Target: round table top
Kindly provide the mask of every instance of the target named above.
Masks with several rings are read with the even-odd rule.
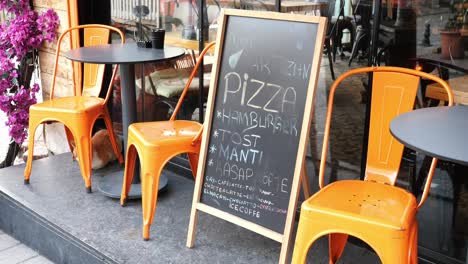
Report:
[[[185,54],[184,49],[173,47],[166,47],[162,49],[143,48],[137,47],[136,43],[126,43],[122,44],[119,43],[115,44],[109,44],[86,47],[82,47],[64,52],[65,57],[71,60],[88,63],[103,64],[130,64],[151,62],[160,61],[176,58]]]
[[[420,55],[417,56],[416,60],[421,62],[424,63],[424,62],[436,65],[439,65],[446,68],[451,69],[462,72],[466,74],[468,74],[468,59],[466,59],[468,52],[465,52],[465,58],[463,59],[456,59],[452,60],[448,59],[441,59],[441,54],[436,54],[432,53]]]
[[[450,161],[461,164],[468,165],[468,106],[453,106],[451,107],[438,107],[424,108],[402,114],[393,119],[390,125],[390,131],[394,137],[408,147],[415,150],[437,158]]]

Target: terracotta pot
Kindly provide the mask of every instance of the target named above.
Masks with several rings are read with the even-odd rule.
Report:
[[[441,54],[441,58],[444,59],[460,59],[464,57],[464,49],[463,40],[459,31],[442,31],[440,32]]]

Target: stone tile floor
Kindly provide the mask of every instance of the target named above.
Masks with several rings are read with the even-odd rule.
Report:
[[[363,89],[362,82],[365,75],[346,80],[343,84],[343,89],[337,92],[335,100],[336,104],[334,121],[335,125],[343,128],[332,133],[330,143],[330,155],[329,159],[331,167],[330,178],[341,179],[358,178],[359,170],[361,146],[359,143],[362,139],[362,126],[364,118],[365,105],[361,103],[361,97],[360,93]],[[322,141],[322,134],[327,106],[328,90],[333,81],[330,74],[327,57],[323,55],[315,103],[313,126],[310,136],[310,147],[308,163],[313,168],[310,173],[316,175],[318,167],[314,166],[319,158]],[[0,238],[4,237],[6,242],[0,239],[0,263],[20,263],[37,258],[44,259],[35,252],[0,230]],[[346,263],[351,259],[359,258],[365,263],[373,263],[377,261],[374,254],[364,248],[351,246],[346,249],[341,263]],[[337,77],[352,68],[365,67],[365,61],[358,62],[354,61],[351,68],[347,66],[347,57],[342,59],[338,57],[333,67]],[[5,139],[9,138],[7,129],[4,125],[6,118],[0,112],[0,138]],[[326,252],[327,250],[318,246],[313,252],[316,257],[314,262],[325,263],[327,258],[316,252]],[[4,158],[8,144],[8,140],[0,140],[0,161]],[[16,249],[5,246],[6,250],[2,250],[3,243],[10,243],[20,248]],[[314,190],[319,189],[315,180],[311,185]],[[36,138],[37,143],[43,143],[42,136]],[[22,159],[17,159],[15,164],[21,163]],[[371,259],[365,261],[366,257]],[[35,262],[24,262],[30,264]],[[326,241],[321,244],[326,245]],[[344,143],[346,146],[340,145]],[[4,258],[6,262],[2,262]]]
[[[345,135],[337,136],[336,140],[332,140],[332,142],[351,142],[347,148],[337,147],[335,151],[330,151],[334,161],[339,161],[337,168],[348,168],[348,171],[339,169],[336,170],[337,178],[355,178],[358,174],[360,158],[356,153],[360,153],[360,148],[359,144],[350,144],[358,142],[362,136],[360,128],[355,128],[362,124],[364,109],[364,105],[360,103],[360,91],[362,90],[361,79],[358,78],[344,84],[350,88],[344,89],[337,94],[337,99],[338,105],[336,109],[339,116],[337,118],[340,124],[349,128],[341,131],[348,131]],[[311,154],[309,162],[313,163],[319,155],[319,151],[321,148],[321,137],[326,109],[326,104],[328,89],[333,81],[331,81],[327,59],[325,55],[322,59],[321,73],[316,100],[316,108],[314,122],[314,131],[311,132]],[[31,249],[0,230],[0,264],[7,263],[52,263]],[[374,263],[377,261],[374,255],[364,248],[352,246],[346,249],[341,263],[346,263],[351,259],[359,258],[365,263]],[[8,146],[8,132],[4,125],[5,116],[0,114],[0,139],[0,159],[3,160]],[[347,58],[342,60],[337,58],[334,68],[337,76],[350,69],[347,66]],[[327,250],[317,246],[315,249],[315,261],[326,263],[327,258],[316,252],[326,252]],[[353,62],[353,68],[365,66],[360,63]],[[346,153],[341,153],[341,150],[347,149]],[[316,189],[317,185],[314,181],[313,188]],[[39,144],[42,139],[38,137]],[[320,244],[326,245],[326,242]],[[346,121],[346,125],[342,123]],[[364,261],[367,258],[371,259]]]
[[[0,230],[0,264],[53,264],[48,259],[40,255],[35,251],[31,249],[12,237]]]
[[[19,263],[26,264],[51,264],[52,262],[40,255],[35,251],[31,249],[17,240],[0,230],[0,264],[15,264]],[[0,160],[4,160],[8,146],[9,141],[5,139],[9,139],[7,127],[4,125],[6,118],[2,111],[0,114]]]

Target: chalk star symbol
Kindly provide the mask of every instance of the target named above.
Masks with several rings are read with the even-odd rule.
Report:
[[[217,111],[217,118],[221,118],[222,116],[222,115],[221,111]]]
[[[210,159],[208,163],[208,166],[213,166],[214,164],[213,159]]]
[[[215,130],[213,134],[213,137],[216,138],[220,135],[219,134],[217,130]]]
[[[209,151],[211,153],[215,153],[217,149],[215,145],[211,145]]]

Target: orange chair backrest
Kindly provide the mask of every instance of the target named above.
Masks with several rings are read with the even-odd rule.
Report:
[[[182,92],[180,96],[177,104],[171,116],[170,121],[174,121],[176,119],[178,111],[180,108],[187,93],[191,83],[193,79],[197,73],[200,66],[205,55],[209,50],[210,48],[216,44],[215,42],[211,42],[202,50],[194,67]]]
[[[79,46],[79,30],[83,29],[84,46],[91,46],[109,43],[111,31],[116,33],[120,36],[121,44],[125,42],[124,34],[117,28],[105,25],[95,24],[89,24],[67,28],[60,36],[58,42],[56,54],[51,94],[51,99],[53,99],[56,80],[56,76],[58,65],[58,61],[64,38],[68,35],[70,39],[70,48],[76,48]],[[71,62],[73,67],[74,95],[99,96],[102,85],[105,65],[101,64],[93,64],[83,63]],[[112,81],[111,82],[105,99],[106,103],[112,89]],[[117,64],[114,68],[111,80],[114,80],[118,68]]]
[[[215,42],[211,42],[204,48],[200,54],[196,63],[182,92],[179,99],[177,104],[171,116],[170,121],[174,121],[176,119],[178,111],[180,108],[187,93],[191,83],[193,79],[197,73],[199,68],[206,53],[216,44]],[[192,141],[192,145],[193,144],[200,140],[203,130],[203,125],[202,127]]]
[[[83,95],[92,96],[99,96],[100,90],[101,89],[104,75],[105,65],[103,64],[94,64],[84,63],[83,78]],[[110,30],[101,28],[84,28],[84,47],[91,46],[100,45],[109,43],[110,35]]]
[[[366,180],[369,180],[394,185],[400,165],[402,155],[404,146],[395,139],[390,133],[389,129],[391,120],[398,115],[412,110],[414,105],[420,77],[399,72],[374,72],[372,82],[372,93],[369,132],[366,171]]]
[[[352,75],[373,72],[371,106],[365,180],[373,181],[385,184],[394,185],[396,180],[399,169],[404,146],[391,135],[389,129],[391,120],[397,116],[413,109],[420,78],[425,78],[436,82],[446,89],[449,100],[449,105],[453,105],[453,94],[446,82],[436,76],[410,69],[395,67],[368,67],[364,68],[360,68],[349,71],[340,76],[333,84],[330,90],[324,136],[319,178],[319,184],[322,189],[324,185],[324,177],[332,112],[334,95],[336,89],[342,81]],[[421,202],[427,197],[428,188],[426,183],[425,191]],[[429,175],[428,182],[432,179],[433,170]],[[435,169],[436,160],[434,158],[432,169]]]

